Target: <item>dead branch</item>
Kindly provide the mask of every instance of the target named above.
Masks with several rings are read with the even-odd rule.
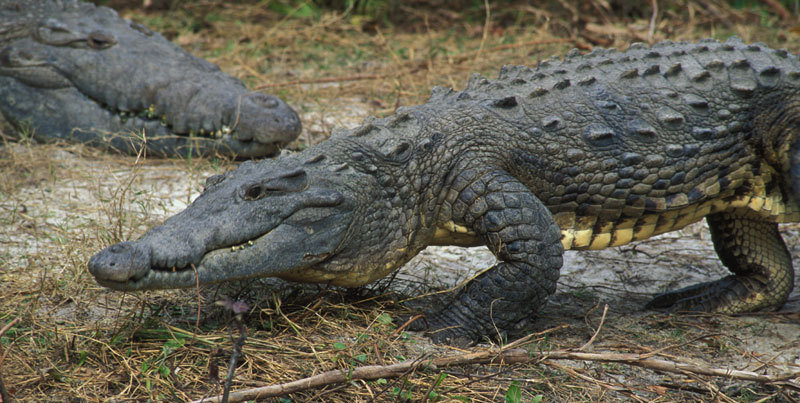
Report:
[[[231,393],[228,402],[237,402],[284,395],[308,389],[357,380],[371,380],[398,377],[412,372],[420,368],[434,370],[444,367],[483,364],[510,364],[533,363],[545,360],[563,360],[613,362],[659,371],[687,375],[701,375],[764,383],[778,383],[800,390],[800,383],[791,381],[795,378],[800,378],[800,371],[775,375],[764,375],[749,371],[710,367],[700,363],[650,358],[643,358],[648,355],[624,353],[589,353],[560,350],[545,352],[533,352],[519,348],[511,349],[496,349],[431,359],[411,360],[385,366],[375,365],[358,367],[347,370],[335,370],[287,383],[243,390]],[[221,395],[210,398],[199,400],[192,403],[221,402]]]
[[[2,377],[0,373],[0,403],[11,403],[12,401],[11,397],[4,384]]]
[[[8,391],[5,386],[2,376],[2,373],[0,373],[0,403],[11,403],[12,399]],[[10,322],[5,325],[0,331],[0,338],[9,330],[21,320],[18,316]],[[0,370],[2,367],[2,363],[3,359],[0,357]],[[3,358],[6,356],[3,354]]]
[[[658,13],[658,4],[657,0],[651,0],[652,8],[652,12],[648,32],[648,43],[652,45],[653,41]]]
[[[779,16],[784,23],[791,23],[795,21],[795,19],[789,11],[777,0],[763,0],[767,5],[772,8],[775,13]]]
[[[604,323],[608,309],[608,304],[605,304],[601,319],[599,324],[597,328],[591,337],[589,341],[579,348],[580,351],[584,351],[588,349],[594,342],[600,331]]]
[[[5,325],[1,330],[0,328],[0,336],[2,336],[12,327],[18,323],[21,319],[18,317]]]
[[[800,378],[800,371],[773,375],[763,375],[750,371],[708,367],[700,363],[688,362],[649,358],[642,359],[640,354],[612,353],[589,353],[565,351],[542,352],[543,359],[558,359],[588,361],[615,362],[666,372],[681,374],[694,374],[765,383],[783,382],[796,378]],[[800,388],[800,384],[791,383],[795,387]]]

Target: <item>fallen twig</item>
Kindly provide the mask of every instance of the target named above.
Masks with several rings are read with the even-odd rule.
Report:
[[[21,319],[18,317],[5,325],[1,330],[0,328],[0,337],[1,337],[12,327],[18,323]]]
[[[776,0],[763,0],[767,5],[772,8],[775,13],[779,16],[784,23],[791,23],[795,21],[795,19],[789,11],[782,5],[780,1]]]
[[[360,379],[365,380],[371,380],[383,378],[392,378],[406,374],[422,366],[432,369],[443,367],[468,364],[493,363],[504,362],[506,354],[498,355],[489,351],[480,352],[426,360],[411,360],[384,366],[376,365],[357,367],[347,371],[343,370],[328,371],[317,375],[291,382],[282,384],[250,389],[231,393],[228,402],[237,402],[268,397],[279,396],[307,389]],[[221,396],[200,400],[195,402],[220,402]],[[528,358],[526,350],[509,350],[509,352],[523,353]]]
[[[230,358],[227,376],[226,375],[221,401],[225,403],[229,401],[228,396],[230,391],[231,383],[234,377],[237,362],[241,354],[241,351],[247,336],[246,328],[238,318],[236,322],[240,334],[234,344],[234,348]],[[231,330],[230,333],[231,339],[233,336]]]
[[[443,367],[482,364],[508,364],[533,363],[545,360],[565,360],[613,362],[666,372],[687,375],[701,375],[764,383],[778,383],[800,390],[800,383],[791,381],[795,378],[800,378],[800,371],[775,375],[764,375],[749,371],[711,367],[698,363],[649,358],[645,355],[624,353],[590,353],[560,350],[545,352],[534,352],[519,348],[505,349],[501,348],[465,354],[422,360],[411,360],[389,365],[376,365],[357,367],[347,370],[335,370],[287,383],[232,392],[229,397],[229,403],[285,395],[303,390],[356,380],[371,380],[398,377],[420,368],[435,370]],[[221,397],[217,396],[193,402],[219,402]]]
[[[648,32],[648,43],[652,45],[655,31],[656,23],[658,12],[658,4],[657,0],[651,0],[652,8],[652,12]]]
[[[597,328],[591,337],[589,341],[579,348],[580,351],[584,351],[588,349],[594,342],[600,331],[604,323],[608,309],[608,304],[605,304],[601,319],[599,324]]]
[[[13,401],[5,386],[2,376],[2,372],[0,372],[0,403],[9,403]],[[20,321],[19,316],[10,322],[5,325],[0,331],[0,338],[10,329]],[[0,358],[0,369],[2,369],[2,358]],[[3,358],[6,356],[3,354]]]
[[[545,359],[559,359],[589,361],[616,362],[656,370],[673,373],[684,374],[691,373],[701,375],[713,376],[764,383],[784,382],[796,378],[800,378],[800,371],[775,375],[763,375],[749,371],[710,367],[697,363],[684,362],[651,358],[642,359],[642,354],[610,353],[590,353],[563,351],[541,352]],[[794,387],[800,389],[800,384],[790,383]]]
[[[0,374],[0,403],[8,403],[12,402],[11,398],[5,386],[3,381],[2,374]]]

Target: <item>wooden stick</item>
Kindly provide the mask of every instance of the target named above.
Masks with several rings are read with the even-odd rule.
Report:
[[[14,402],[5,386],[2,376],[2,373],[0,373],[0,403],[9,403]],[[10,322],[5,325],[0,331],[0,338],[9,330],[21,320],[18,316]],[[3,359],[0,358],[0,370],[2,367],[2,363]],[[3,358],[6,356],[3,354]]]
[[[796,21],[796,20],[788,10],[777,0],[764,0],[764,3],[771,7],[774,11],[781,19],[785,23],[790,23]]]
[[[605,304],[601,319],[599,324],[597,328],[591,337],[589,341],[579,348],[580,351],[584,351],[588,349],[594,342],[600,331],[604,323],[608,309],[608,304]]]
[[[21,319],[18,317],[5,325],[1,330],[0,328],[0,337],[4,335],[10,328],[17,324]]]
[[[283,395],[309,389],[358,380],[370,380],[402,376],[420,368],[434,370],[444,367],[464,365],[533,363],[544,360],[562,360],[614,362],[660,371],[686,375],[691,374],[711,376],[763,383],[780,383],[800,390],[800,383],[791,381],[795,378],[800,378],[800,371],[775,375],[763,375],[750,371],[710,367],[697,363],[683,362],[650,358],[645,358],[640,354],[618,353],[589,353],[560,350],[545,352],[531,352],[525,349],[515,348],[511,349],[490,350],[424,360],[411,360],[384,366],[376,365],[357,367],[347,370],[335,370],[287,383],[232,392],[229,397],[229,402],[239,402]],[[221,395],[199,400],[192,403],[211,402],[221,402]]]
[[[12,403],[12,400],[4,384],[2,377],[0,373],[0,403]]]
[[[0,338],[21,320],[19,316],[10,322],[5,325],[1,330],[0,328]],[[2,346],[0,345],[0,358],[0,368],[2,368],[2,365],[4,361],[7,351],[2,351]]]
[[[800,378],[800,371],[780,374],[775,376],[769,375],[763,375],[750,371],[737,370],[724,368],[713,368],[701,364],[650,358],[641,359],[639,354],[611,353],[590,353],[563,351],[554,351],[552,352],[543,352],[544,359],[559,359],[589,361],[616,362],[661,371],[681,374],[692,373],[696,374],[765,383],[770,383],[786,381],[795,378]],[[800,388],[798,383],[795,387]]]

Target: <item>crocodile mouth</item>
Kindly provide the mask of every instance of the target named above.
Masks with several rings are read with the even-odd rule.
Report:
[[[270,242],[270,235],[281,225],[251,239],[226,246],[219,247],[208,250],[196,261],[178,265],[169,265],[151,258],[149,270],[145,270],[139,275],[133,274],[125,280],[117,281],[106,278],[98,280],[102,285],[116,289],[135,290],[145,288],[149,289],[155,284],[164,284],[164,288],[184,288],[195,287],[198,283],[203,284],[215,283],[220,281],[206,281],[213,276],[214,268],[204,265],[211,260],[221,259],[228,260],[241,260],[237,255],[248,254],[260,243],[265,244]]]
[[[205,252],[198,262],[191,262],[181,265],[175,265],[169,266],[155,262],[152,262],[151,270],[160,273],[171,273],[194,272],[203,268],[202,262],[206,257],[213,254],[228,253],[235,253],[254,246],[255,242],[272,232],[270,231],[257,237],[240,243],[209,250]]]
[[[296,187],[305,188],[306,178],[295,169],[276,176],[285,181],[270,182],[275,189],[281,186],[288,193],[264,204],[249,205],[246,215],[239,210],[227,220],[219,217],[218,198],[198,198],[187,210],[169,219],[161,226],[153,229],[135,241],[126,241],[111,245],[94,255],[88,263],[89,271],[101,285],[118,290],[133,290],[195,287],[199,284],[208,284],[257,277],[271,277],[295,270],[302,270],[315,266],[337,254],[354,224],[352,207],[339,191],[327,189],[306,190],[302,196],[290,191]],[[215,221],[219,223],[207,228],[195,228]],[[232,186],[240,190],[240,182],[236,181]],[[212,213],[218,217],[214,220],[207,219]],[[189,208],[200,210],[187,213]],[[292,178],[298,183],[288,183]],[[261,217],[268,211],[269,217]]]
[[[168,265],[151,258],[150,246],[137,241],[128,243],[127,247],[123,250],[117,245],[113,245],[105,250],[112,254],[116,253],[122,256],[122,260],[107,262],[100,264],[95,263],[96,256],[91,259],[89,263],[90,270],[100,284],[113,289],[124,290],[133,290],[155,288],[188,288],[198,285],[198,279],[201,284],[209,283],[202,280],[208,277],[207,272],[212,271],[203,264],[209,256],[217,256],[223,254],[235,254],[240,253],[254,246],[262,239],[268,236],[272,230],[255,238],[236,244],[207,251],[198,261],[179,265]],[[149,262],[136,262],[137,257],[149,260]],[[151,287],[155,284],[165,284],[165,287]],[[144,251],[141,257],[137,255],[137,251]],[[137,264],[144,266],[142,270],[137,269]],[[130,267],[120,269],[122,263]],[[118,280],[117,276],[126,276]]]
[[[226,123],[219,124],[217,130],[206,130],[203,128],[192,128],[187,131],[178,131],[168,119],[166,114],[159,114],[154,104],[142,110],[123,110],[104,104],[98,103],[103,109],[113,116],[117,117],[122,125],[131,124],[137,126],[147,123],[151,123],[158,122],[165,130],[178,136],[199,137],[213,139],[220,139],[226,136],[230,136],[234,137],[238,132],[236,128]],[[143,123],[139,125],[136,121]]]

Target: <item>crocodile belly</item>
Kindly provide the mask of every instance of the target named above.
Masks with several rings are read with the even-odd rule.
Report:
[[[742,210],[768,221],[781,223],[800,221],[800,209],[793,200],[787,201],[778,188],[768,194],[764,192],[710,200],[686,206],[682,208],[657,212],[647,212],[640,216],[628,218],[624,217],[617,220],[601,220],[596,217],[578,216],[573,212],[558,212],[554,217],[562,232],[562,243],[565,249],[601,249],[612,246],[619,246],[635,241],[646,239],[652,236],[681,229],[688,225],[699,221],[707,215],[723,211]]]

